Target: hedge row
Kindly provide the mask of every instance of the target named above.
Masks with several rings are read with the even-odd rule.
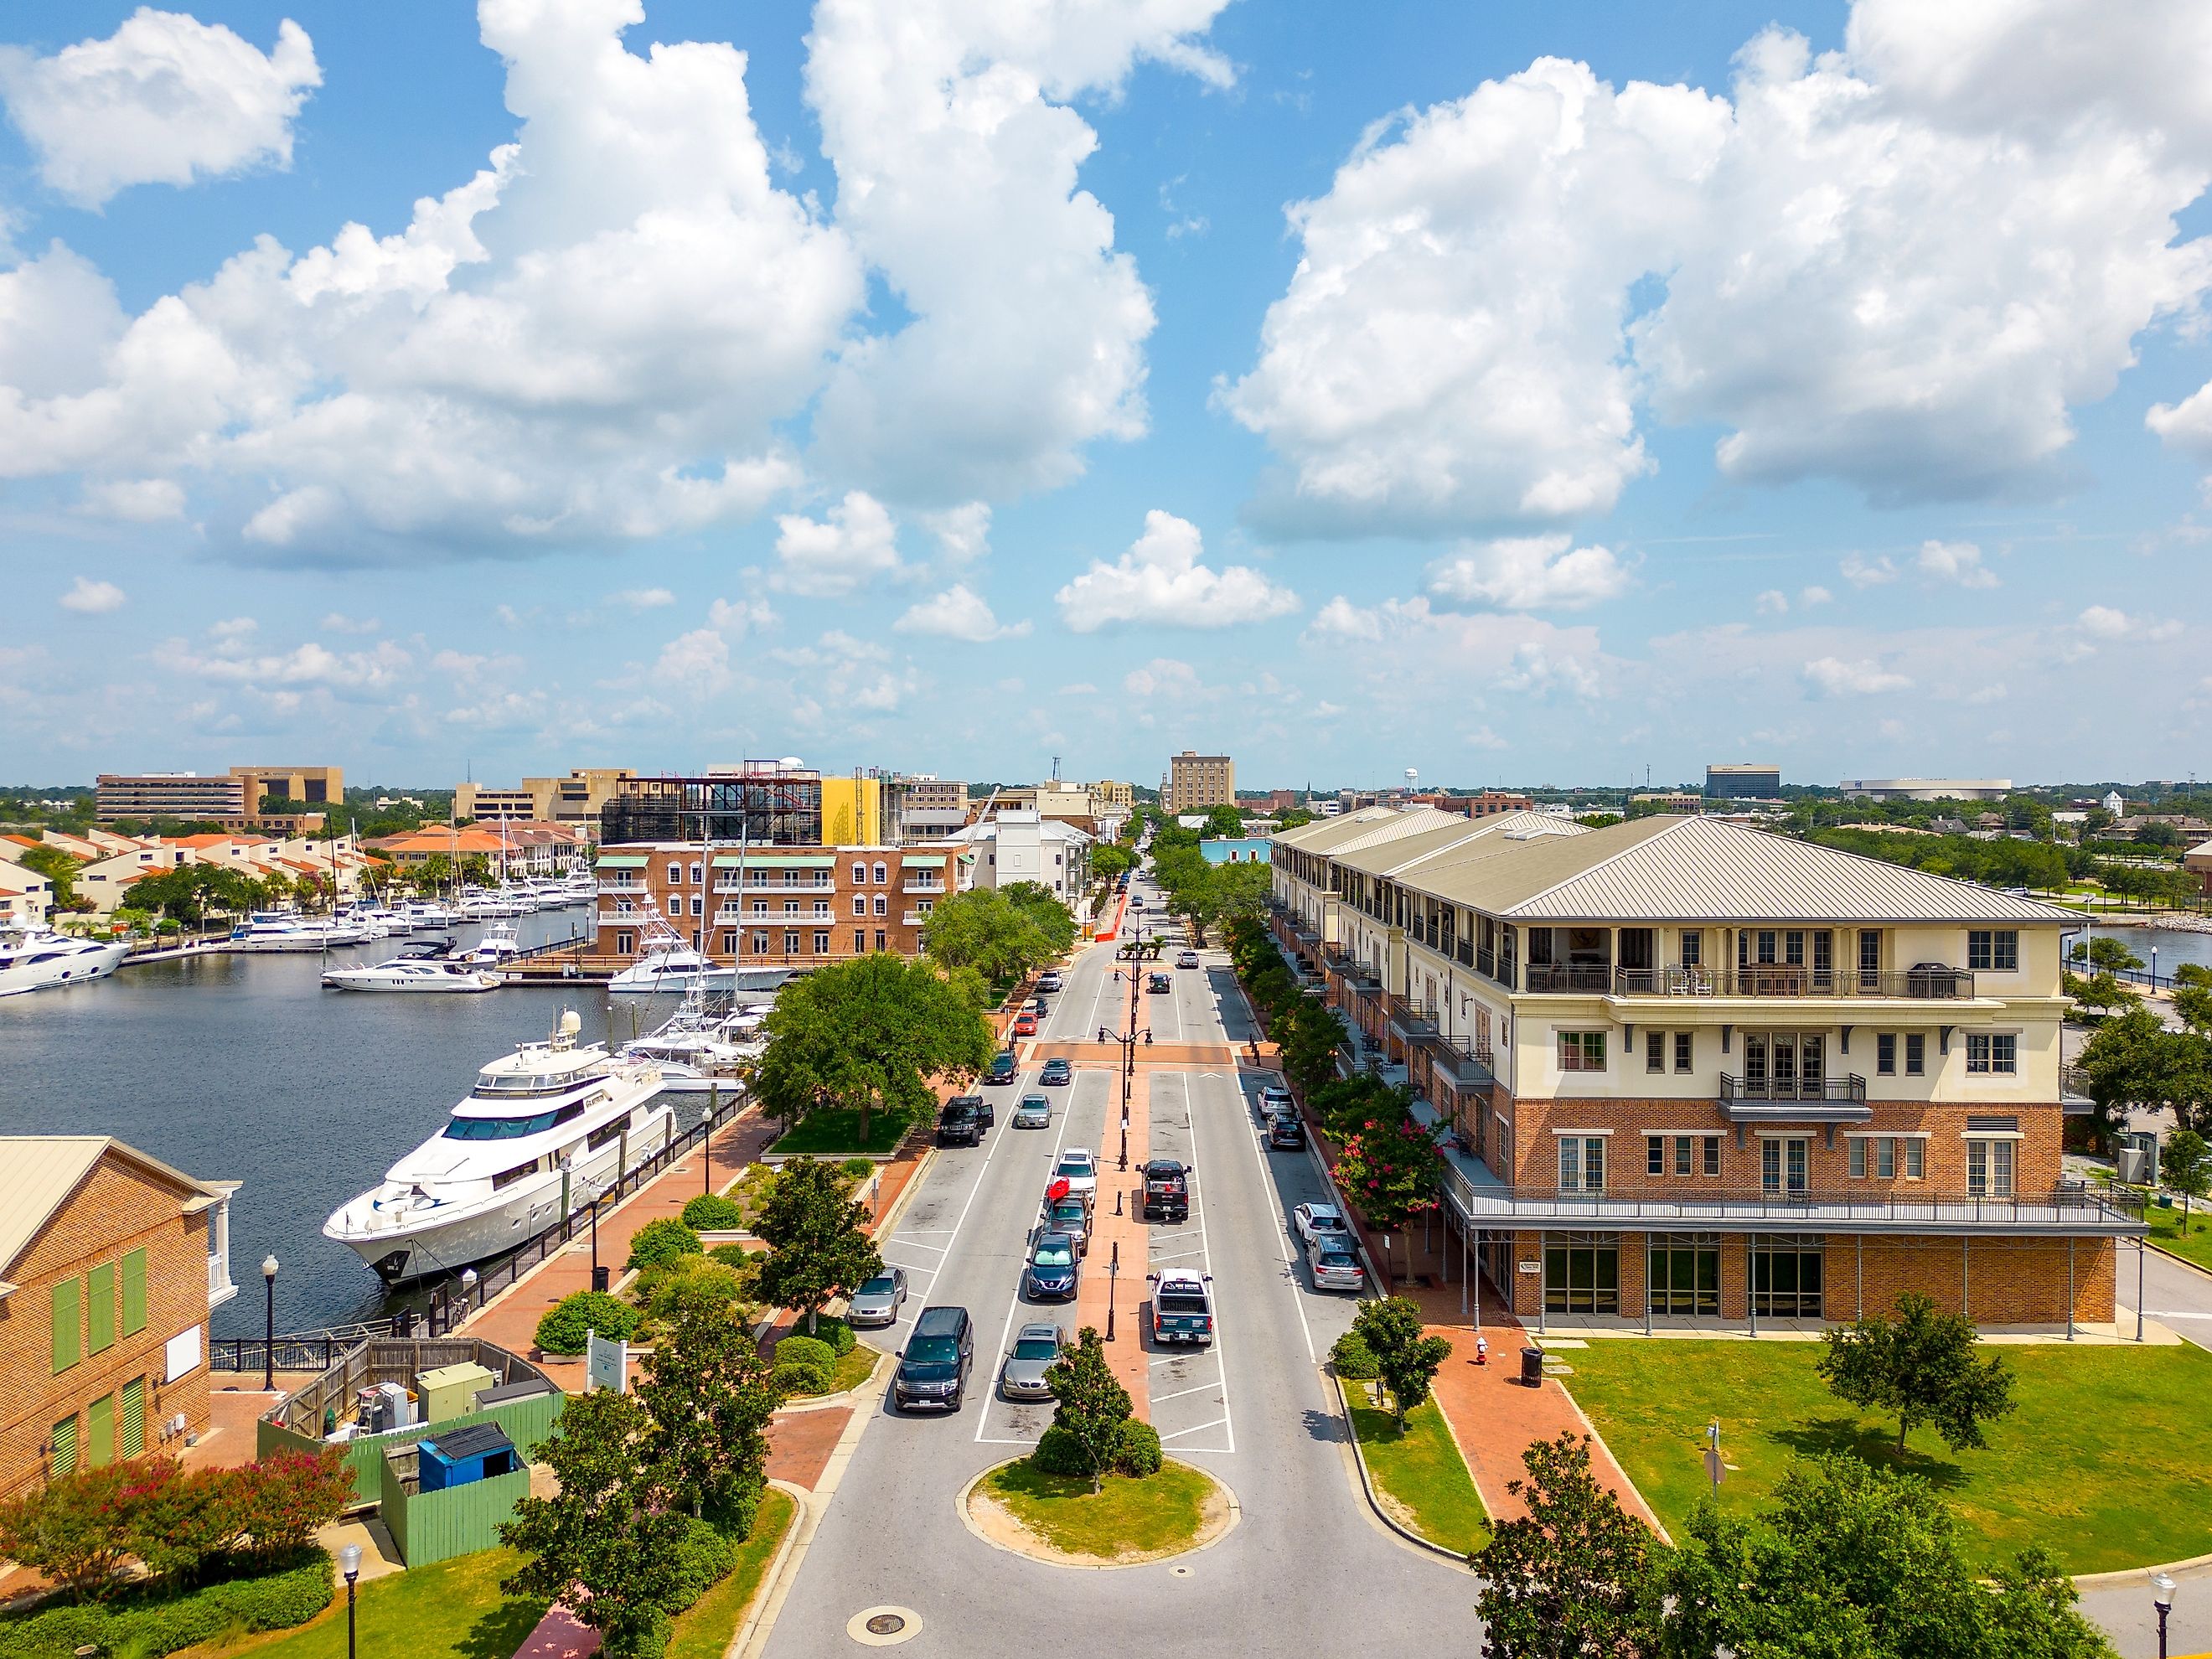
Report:
[[[0,1659],[69,1659],[78,1649],[94,1645],[106,1653],[129,1652],[152,1659],[234,1633],[289,1629],[307,1622],[329,1605],[333,1596],[333,1564],[325,1551],[313,1547],[289,1567],[253,1577],[234,1579],[168,1599],[43,1607],[24,1614],[0,1616]]]

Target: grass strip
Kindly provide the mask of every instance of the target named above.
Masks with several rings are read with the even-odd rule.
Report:
[[[1095,1496],[1087,1480],[1044,1474],[1024,1458],[988,1474],[983,1488],[1042,1540],[1061,1552],[1108,1560],[1173,1549],[1189,1542],[1199,1531],[1213,1482],[1189,1466],[1167,1462],[1156,1474],[1140,1479],[1110,1474]]]
[[[860,1115],[856,1109],[824,1109],[809,1114],[767,1148],[767,1155],[854,1156],[886,1154],[895,1150],[912,1127],[912,1115],[902,1112],[878,1110],[871,1112],[866,1140],[860,1138]]]
[[[1376,1397],[1371,1383],[1347,1382],[1353,1427],[1375,1487],[1400,1522],[1431,1542],[1464,1555],[1489,1542],[1489,1519],[1464,1460],[1433,1400],[1409,1412],[1401,1433],[1391,1412],[1359,1401]]]
[[[379,1577],[358,1585],[356,1619],[360,1659],[428,1659],[428,1656],[455,1656],[457,1659],[509,1659],[544,1616],[545,1603],[504,1596],[499,1581],[519,1567],[523,1558],[510,1549],[495,1548]],[[348,1644],[345,1596],[342,1586],[331,1608],[313,1622],[292,1631],[270,1633],[185,1650],[193,1656],[255,1654],[258,1659],[344,1659]]]
[[[1931,1428],[1917,1431],[1901,1458],[1895,1450],[1896,1422],[1868,1416],[1831,1395],[1814,1368],[1823,1347],[1807,1342],[1595,1340],[1573,1355],[1569,1387],[1661,1520],[1674,1530],[1711,1488],[1702,1462],[1706,1423],[1719,1419],[1726,1477],[1718,1498],[1723,1510],[1746,1514],[1762,1507],[1793,1460],[1835,1453],[1921,1475],[1949,1503],[1971,1540],[1970,1553],[1993,1560],[2033,1545],[2047,1548],[2069,1574],[2136,1568],[2212,1552],[2212,1418],[2202,1403],[2212,1395],[2212,1354],[2195,1346],[2007,1346],[1994,1349],[2014,1368],[2015,1412],[1989,1426],[1990,1449],[1951,1454]]]
[[[667,1659],[721,1659],[757,1593],[795,1515],[797,1504],[788,1494],[771,1486],[762,1497],[751,1536],[742,1547],[732,1571],[676,1620]]]

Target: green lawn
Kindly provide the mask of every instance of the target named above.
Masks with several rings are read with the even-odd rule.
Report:
[[[1720,1497],[1723,1509],[1747,1512],[1761,1505],[1791,1460],[1822,1453],[1847,1453],[1923,1475],[1948,1501],[1972,1538],[1972,1553],[1993,1557],[2040,1544],[2073,1574],[2120,1570],[2212,1553],[2212,1355],[2197,1347],[2008,1346],[1996,1349],[2014,1369],[2016,1412],[1990,1427],[1990,1449],[1951,1454],[1931,1429],[1917,1431],[1902,1460],[1894,1454],[1895,1423],[1867,1417],[1830,1395],[1814,1368],[1823,1350],[1812,1342],[1596,1341],[1572,1354],[1569,1387],[1659,1516],[1672,1530],[1709,1489],[1702,1461],[1706,1423],[1718,1417],[1728,1474]]]
[[[751,1536],[743,1547],[733,1571],[677,1620],[667,1659],[721,1659],[757,1592],[794,1516],[797,1504],[789,1495],[772,1486],[763,1494]]]
[[[544,1613],[544,1603],[505,1597],[499,1589],[500,1578],[514,1571],[521,1559],[515,1552],[498,1547],[377,1578],[359,1585],[356,1624],[360,1659],[431,1659],[431,1656],[454,1656],[456,1659],[509,1659]],[[343,1659],[348,1650],[345,1599],[342,1588],[329,1611],[298,1629],[188,1650],[192,1655],[254,1653],[257,1659]]]
[[[770,1156],[791,1155],[838,1156],[884,1154],[895,1150],[912,1126],[913,1119],[908,1113],[878,1111],[871,1112],[867,1140],[864,1144],[860,1136],[860,1114],[855,1109],[820,1110],[807,1115],[767,1149]]]
[[[2151,1225],[2150,1239],[2160,1247],[2207,1269],[2212,1269],[2212,1214],[2203,1205],[2192,1204],[2187,1218],[2187,1236],[2183,1236],[2184,1212],[2178,1201],[2172,1209],[2161,1209],[2154,1203],[2144,1212]]]
[[[1374,1485],[1395,1510],[1398,1520],[1431,1542],[1464,1555],[1483,1547],[1489,1540],[1488,1517],[1466,1465],[1433,1400],[1411,1411],[1402,1436],[1389,1410],[1356,1403],[1351,1407],[1353,1426]],[[1373,1397],[1370,1385],[1355,1382],[1346,1384],[1353,1400]]]
[[[1099,1494],[1092,1494],[1088,1480],[1048,1474],[1022,1458],[985,1476],[982,1487],[1045,1542],[1063,1552],[1110,1559],[1173,1549],[1194,1537],[1202,1522],[1205,1502],[1213,1486],[1209,1478],[1187,1466],[1167,1461],[1155,1475],[1140,1479],[1109,1474]]]

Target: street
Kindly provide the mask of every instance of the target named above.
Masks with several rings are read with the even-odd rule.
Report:
[[[1173,994],[1139,994],[1155,1043],[1218,1047],[1218,1063],[1139,1063],[1148,1133],[1129,1158],[1173,1157],[1194,1166],[1189,1220],[1148,1225],[1150,1267],[1193,1267],[1212,1275],[1218,1336],[1211,1349],[1143,1353],[1149,1413],[1169,1454],[1207,1469],[1236,1492],[1242,1518],[1216,1546],[1182,1559],[1109,1572],[1077,1571],[1027,1560],[984,1544],[964,1526],[955,1501],[973,1475],[1031,1445],[1051,1418],[1049,1405],[1013,1405],[990,1398],[1013,1328],[1028,1318],[1076,1324],[1073,1308],[1025,1304],[1017,1293],[1027,1237],[1053,1158],[1063,1146],[1091,1146],[1101,1154],[1101,1212],[1129,1181],[1116,1167],[1120,1081],[1115,1063],[1078,1064],[1073,1085],[1054,1090],[1048,1131],[1009,1129],[1012,1106],[1060,1048],[1125,1029],[1130,998],[1109,942],[1077,958],[1037,1039],[1021,1041],[1025,1066],[1017,1087],[992,1091],[1000,1121],[981,1148],[942,1152],[884,1250],[915,1281],[906,1320],[871,1339],[895,1351],[924,1304],[964,1305],[976,1324],[976,1364],[965,1409],[944,1419],[880,1411],[868,1425],[779,1613],[765,1651],[781,1659],[849,1652],[847,1621],[861,1608],[891,1604],[921,1614],[915,1654],[1029,1656],[1043,1642],[1111,1630],[1146,1652],[1279,1655],[1290,1644],[1344,1652],[1475,1631],[1474,1577],[1404,1547],[1374,1521],[1352,1471],[1334,1391],[1316,1364],[1352,1319],[1350,1295],[1312,1292],[1287,1235],[1290,1207],[1326,1194],[1309,1154],[1267,1150],[1255,1111],[1259,1078],[1238,1073],[1231,1046],[1252,1034],[1224,957],[1209,949],[1199,969],[1175,969],[1173,941],[1161,965],[1175,977]],[[1136,1342],[1146,1285],[1125,1252],[1116,1300],[1116,1352]],[[1086,1305],[1105,1264],[1095,1252],[1085,1266]],[[1158,891],[1139,878],[1133,889],[1157,907]]]

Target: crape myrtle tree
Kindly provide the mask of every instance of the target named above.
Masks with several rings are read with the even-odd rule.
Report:
[[[1897,1297],[1894,1317],[1875,1315],[1823,1332],[1826,1351],[1815,1367],[1835,1395],[1850,1404],[1898,1417],[1897,1450],[1904,1453],[1909,1431],[1923,1422],[1934,1426],[1953,1451],[1986,1447],[1983,1425],[2013,1411],[2011,1368],[1999,1357],[1976,1358],[1978,1334],[1971,1319],[1942,1311],[1926,1295],[1908,1291]]]
[[[848,1293],[882,1271],[883,1262],[875,1243],[866,1231],[867,1206],[852,1199],[854,1182],[839,1165],[801,1156],[783,1165],[753,1222],[752,1231],[771,1247],[757,1272],[758,1292],[774,1304],[806,1314],[808,1332],[816,1331],[818,1311],[835,1294]]]
[[[765,1108],[786,1122],[795,1122],[820,1109],[857,1109],[864,1143],[872,1111],[888,1109],[916,1115],[935,1105],[932,1079],[964,1083],[986,1066],[994,1047],[990,1027],[971,1000],[927,961],[908,962],[885,951],[824,968],[787,984],[763,1025],[766,1046],[755,1072],[754,1093]]]
[[[1066,1432],[1091,1480],[1094,1496],[1103,1489],[1103,1475],[1112,1467],[1121,1448],[1124,1431],[1134,1411],[1132,1398],[1113,1373],[1096,1328],[1086,1326],[1080,1329],[1076,1346],[1066,1351],[1046,1373],[1046,1382],[1056,1402],[1053,1426]]]
[[[1399,1432],[1404,1433],[1407,1413],[1428,1400],[1435,1376],[1452,1351],[1449,1340],[1426,1335],[1418,1308],[1407,1297],[1390,1297],[1362,1304],[1352,1327],[1376,1358],[1380,1379],[1389,1394]]]

